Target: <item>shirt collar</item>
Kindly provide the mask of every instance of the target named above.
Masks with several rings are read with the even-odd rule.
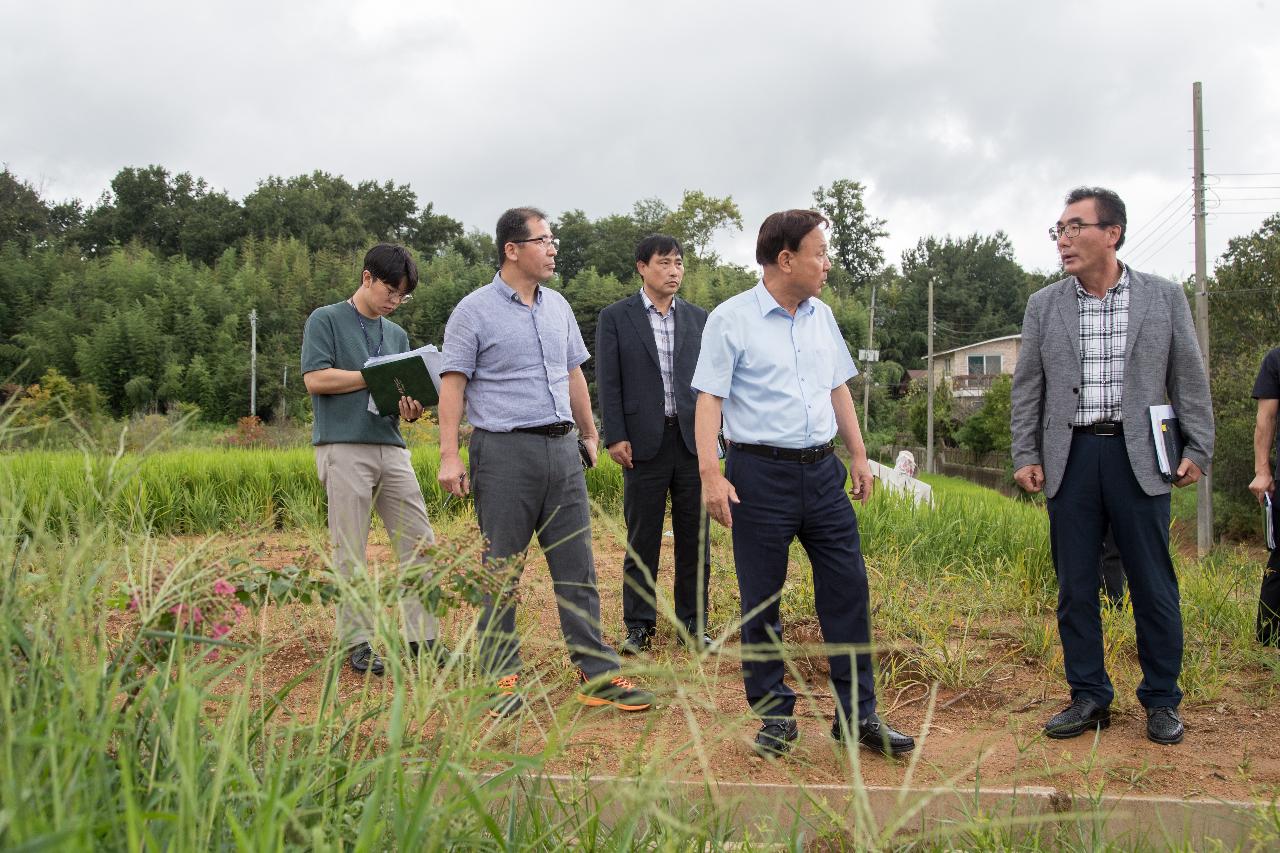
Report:
[[[1112,294],[1118,294],[1128,289],[1130,284],[1130,271],[1126,264],[1118,260],[1121,268],[1121,276],[1116,284],[1109,288],[1103,299]],[[1075,278],[1077,295],[1081,297],[1090,295],[1083,287],[1078,278]]]
[[[647,311],[655,308],[655,304],[642,287],[640,293],[645,310]],[[668,310],[668,315],[676,308],[676,300],[673,298]]]
[[[503,280],[499,271],[495,276],[491,284],[505,300],[512,301],[521,302],[518,293]],[[542,300],[542,290],[540,284],[535,289],[535,303],[540,303]]]
[[[761,316],[765,316],[776,310],[781,311],[788,316],[792,316],[774,299],[765,286],[762,278],[753,290],[756,296]],[[797,315],[801,313],[808,315],[813,313],[817,309],[812,303],[812,299],[806,298],[797,305]]]

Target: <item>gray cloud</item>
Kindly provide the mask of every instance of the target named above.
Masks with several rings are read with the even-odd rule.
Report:
[[[1150,237],[1131,258],[1160,273],[1182,275],[1192,270],[1189,215],[1151,229],[1165,203],[1190,190],[1191,82],[1204,81],[1209,172],[1280,172],[1276,54],[1280,20],[1271,4],[1164,2],[1037,4],[1010,2],[837,4],[671,3],[474,4],[229,2],[197,8],[157,3],[8,5],[0,14],[0,158],[55,198],[95,199],[119,167],[152,163],[197,174],[241,197],[268,174],[291,175],[316,169],[411,183],[422,201],[486,231],[504,206],[529,202],[557,212],[580,207],[593,216],[626,211],[640,198],[658,196],[673,206],[687,187],[736,198],[744,213],[745,233],[721,237],[717,248],[729,259],[749,264],[756,225],[771,210],[808,203],[812,189],[844,176],[864,181],[872,213],[888,219],[890,259],[928,234],[1007,231],[1024,266],[1048,269],[1056,260],[1043,230],[1056,218],[1064,191],[1082,182],[1112,185],[1127,199],[1135,238]],[[1280,185],[1277,175],[1222,177],[1209,227],[1211,256],[1258,225],[1280,191],[1248,192],[1249,185]]]

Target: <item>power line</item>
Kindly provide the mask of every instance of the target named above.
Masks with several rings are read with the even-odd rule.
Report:
[[[1182,199],[1184,204],[1188,201],[1191,194],[1191,189],[1184,189],[1178,193],[1164,205],[1140,227],[1130,230],[1130,235],[1135,236],[1142,233],[1146,229],[1174,203]]]
[[[1157,256],[1171,243],[1180,236],[1185,236],[1184,231],[1180,229],[1172,233],[1169,238],[1154,249],[1143,253],[1142,258],[1131,260],[1127,255],[1125,260],[1128,265],[1135,266],[1141,266]],[[1184,223],[1183,230],[1186,227]]]
[[[1168,232],[1169,227],[1178,227],[1177,216],[1192,211],[1192,206],[1190,196],[1183,203],[1168,214],[1155,229],[1151,231],[1144,237],[1138,240],[1128,248],[1128,254],[1135,254],[1141,246],[1154,239],[1159,239]]]
[[[1280,175],[1280,172],[1215,172],[1210,174],[1206,174],[1206,177],[1211,177],[1230,176],[1234,177],[1243,176],[1271,176]]]

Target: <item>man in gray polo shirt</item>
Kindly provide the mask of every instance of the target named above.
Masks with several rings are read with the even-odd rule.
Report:
[[[424,410],[418,401],[402,396],[398,413],[380,417],[368,411],[369,396],[360,370],[369,356],[405,353],[411,348],[405,331],[386,318],[410,298],[418,279],[416,264],[404,247],[383,243],[372,247],[365,256],[359,289],[347,300],[316,309],[305,324],[302,352],[303,382],[311,396],[314,413],[313,440],[319,477],[326,488],[329,526],[337,571],[349,579],[359,572],[365,561],[371,507],[375,505],[384,523],[402,568],[424,566],[423,548],[435,542],[422,495],[397,421],[416,421]],[[338,605],[337,629],[353,670],[381,675],[385,666],[370,644],[375,616],[368,603],[345,600]],[[411,655],[427,652],[438,657],[444,650],[436,647],[437,622],[413,596],[402,599],[403,625]]]
[[[547,559],[554,586],[562,631],[581,681],[575,695],[582,704],[640,711],[650,707],[653,696],[620,675],[618,657],[602,638],[585,477],[574,430],[576,423],[590,465],[595,465],[598,441],[587,385],[580,366],[589,357],[573,313],[562,295],[542,285],[554,275],[557,246],[544,213],[534,208],[516,208],[503,213],[495,229],[499,271],[491,283],[469,294],[454,308],[445,330],[439,412],[442,487],[458,497],[474,490],[477,520],[487,543],[486,559],[515,564],[506,593],[483,609],[479,623],[481,660],[497,680],[497,697],[489,713],[498,718],[515,712],[524,704],[519,691],[520,643],[516,630],[515,592],[527,547],[535,533]],[[459,430],[464,406],[473,431],[469,446],[469,471],[459,454]]]

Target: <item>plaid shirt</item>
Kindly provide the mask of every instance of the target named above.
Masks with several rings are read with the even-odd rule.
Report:
[[[674,327],[675,321],[674,314],[676,302],[673,300],[665,316],[659,313],[653,302],[642,289],[641,294],[655,339],[664,391],[664,414],[669,417],[676,414],[673,373]]]
[[[1090,294],[1076,280],[1082,381],[1073,425],[1082,426],[1102,421],[1121,421],[1124,372],[1124,354],[1126,345],[1130,288],[1129,269],[1122,264],[1122,273],[1119,281],[1100,299]]]

